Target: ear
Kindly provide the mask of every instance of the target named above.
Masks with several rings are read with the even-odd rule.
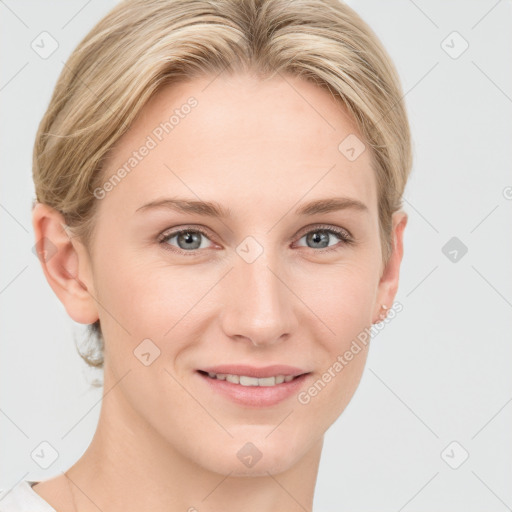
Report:
[[[408,215],[402,211],[393,213],[392,234],[392,253],[387,264],[383,270],[378,287],[377,300],[375,307],[373,324],[381,321],[379,315],[385,311],[380,306],[385,305],[389,308],[392,306],[398,289],[399,281],[399,274],[400,266],[403,255],[403,233],[408,220]]]
[[[33,207],[32,214],[32,221],[36,242],[35,248],[47,281],[65,308],[70,317],[76,322],[86,324],[94,323],[99,317],[93,284],[91,263],[87,250],[69,230],[61,213],[46,204],[36,202]]]

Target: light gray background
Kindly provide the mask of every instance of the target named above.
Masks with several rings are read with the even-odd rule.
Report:
[[[365,374],[351,404],[327,433],[317,485],[315,511],[497,511],[512,510],[512,345],[511,340],[512,314],[512,153],[512,2],[491,0],[411,1],[350,0],[349,4],[371,25],[390,53],[400,73],[413,132],[415,165],[405,195],[405,208],[409,215],[398,299],[405,309],[373,340]],[[1,123],[1,155],[0,222],[3,248],[0,272],[1,357],[0,438],[0,488],[9,489],[22,479],[47,479],[66,469],[79,458],[90,442],[97,423],[102,390],[89,385],[97,375],[87,369],[75,351],[73,337],[85,334],[85,326],[73,323],[47,283],[32,249],[35,241],[31,223],[31,204],[34,194],[31,172],[31,157],[35,133],[63,64],[76,44],[115,2],[81,0],[50,2],[4,0],[0,2],[1,71],[0,80]],[[41,469],[29,454],[45,439],[58,450],[59,458],[46,470]],[[60,45],[48,59],[42,59],[30,46],[41,31],[48,31]],[[456,263],[443,254],[442,247],[455,236],[469,249]],[[443,47],[455,53],[463,42],[451,33],[456,30],[470,45],[459,58],[452,58]],[[456,470],[445,462],[456,463],[465,449],[470,457]],[[460,443],[442,459],[441,452],[453,441]]]

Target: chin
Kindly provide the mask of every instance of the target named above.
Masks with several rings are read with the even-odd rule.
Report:
[[[274,475],[282,473],[290,469],[296,461],[290,454],[284,454],[281,456],[272,456],[271,459],[263,457],[251,467],[246,466],[238,460],[231,462],[225,458],[217,461],[211,460],[207,469],[225,476],[238,477],[268,477],[269,474]]]
[[[269,473],[273,475],[285,472],[295,465],[302,456],[302,450],[294,444],[285,444],[264,439],[249,441],[255,436],[246,436],[242,442],[232,439],[221,446],[213,453],[209,452],[209,458],[197,462],[210,471],[225,475],[240,477],[268,477]]]

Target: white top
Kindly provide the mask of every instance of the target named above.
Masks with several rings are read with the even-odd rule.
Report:
[[[56,510],[52,507],[40,496],[32,489],[32,486],[40,482],[36,481],[22,480],[10,490],[4,489],[0,491],[0,512],[56,512]]]

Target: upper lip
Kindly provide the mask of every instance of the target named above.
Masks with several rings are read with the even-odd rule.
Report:
[[[201,371],[219,374],[224,374],[241,375],[251,377],[262,378],[280,375],[288,376],[291,375],[295,377],[308,372],[300,368],[287,365],[278,364],[262,367],[256,367],[248,365],[229,365],[225,364],[216,366],[200,368]]]

